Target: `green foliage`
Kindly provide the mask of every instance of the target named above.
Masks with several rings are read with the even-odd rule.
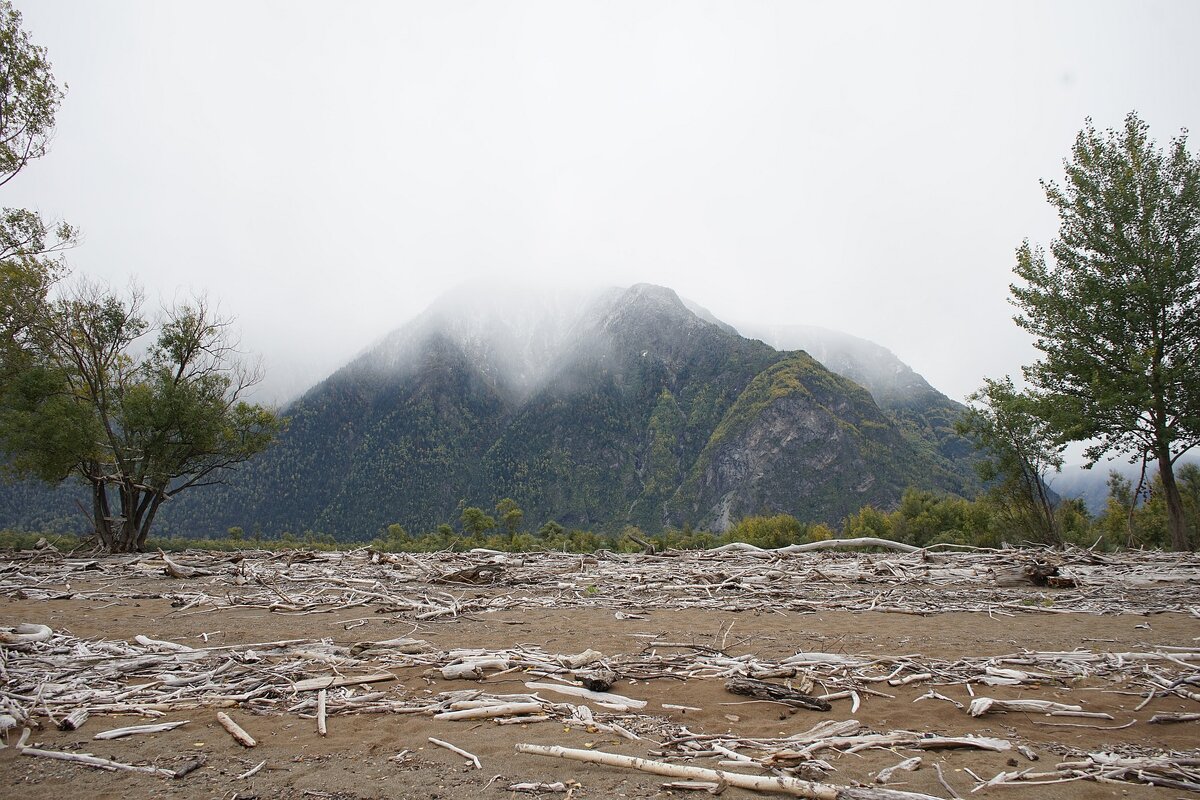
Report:
[[[1090,441],[1086,453],[1093,463],[1108,452],[1157,460],[1167,509],[1172,547],[1185,550],[1189,545],[1182,503],[1172,470],[1178,458],[1200,442],[1200,374],[1196,354],[1200,349],[1200,160],[1188,152],[1185,131],[1164,150],[1149,138],[1147,125],[1131,112],[1120,130],[1097,131],[1089,120],[1078,136],[1065,167],[1066,183],[1043,182],[1047,199],[1059,215],[1059,234],[1050,247],[1053,261],[1027,241],[1018,249],[1015,272],[1021,282],[1011,286],[1019,326],[1033,334],[1042,358],[1026,368],[1026,376],[1047,398],[1046,417],[1063,441]]]
[[[922,547],[941,542],[968,544],[986,537],[990,532],[990,515],[985,505],[955,497],[927,491],[910,489],[904,493],[899,507],[893,516],[891,530],[895,540]]]
[[[21,15],[8,0],[0,0],[0,78],[0,185],[4,184],[32,160],[45,154],[53,134],[55,116],[65,92],[56,83],[45,48],[32,43],[26,31],[21,29]]]
[[[514,537],[520,528],[524,513],[520,508],[515,501],[510,498],[505,498],[495,505],[500,525],[506,530],[510,537]]]
[[[17,473],[57,484],[74,474],[91,489],[94,528],[101,541],[113,551],[142,550],[160,505],[183,490],[220,480],[227,470],[266,448],[281,425],[272,411],[240,400],[241,393],[256,380],[241,368],[227,336],[228,321],[214,317],[203,301],[171,308],[157,327],[157,337],[147,348],[138,342],[151,328],[140,312],[141,297],[135,292],[124,298],[83,282],[54,301],[41,300],[25,334],[12,342],[22,364],[0,387],[0,447]],[[7,301],[10,286],[0,284],[0,297]]]
[[[975,403],[961,417],[958,428],[961,434],[971,439],[985,457],[977,462],[977,470],[996,509],[1007,518],[1008,528],[1014,532],[1024,531],[1027,537],[1053,544],[1060,543],[1062,538],[1046,481],[1047,471],[1062,469],[1064,444],[1059,443],[1042,407],[1043,399],[1028,392],[1017,392],[1010,378],[1006,377],[1003,381],[985,380],[985,386],[968,398]]]
[[[724,538],[729,542],[738,541],[743,542],[767,549],[785,546],[802,542],[806,537],[806,526],[793,516],[784,513],[772,516],[752,516],[741,519],[727,531]]]
[[[462,512],[460,519],[464,532],[472,536],[479,536],[496,527],[496,520],[478,507],[466,507]]]
[[[873,506],[868,504],[859,509],[856,513],[848,516],[844,519],[842,530],[844,538],[879,538],[888,539],[892,538],[892,521],[890,515],[881,512]]]

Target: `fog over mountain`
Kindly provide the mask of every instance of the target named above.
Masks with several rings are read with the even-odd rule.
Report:
[[[346,538],[368,537],[394,521],[418,531],[456,520],[463,505],[491,506],[505,496],[516,500],[534,527],[546,521],[612,532],[632,523],[651,531],[686,525],[721,530],[750,513],[791,513],[804,520],[836,523],[866,503],[892,508],[909,485],[970,495],[976,488],[969,445],[953,433],[953,419],[961,409],[882,347],[846,334],[800,326],[755,332],[779,346],[746,336],[666,287],[642,284],[626,288],[470,286],[451,292],[374,344],[284,408],[291,423],[276,445],[240,468],[227,485],[180,494],[160,514],[163,532],[219,535],[232,525],[269,532],[315,530]],[[73,487],[50,491],[24,483],[0,494],[6,525],[70,526]]]

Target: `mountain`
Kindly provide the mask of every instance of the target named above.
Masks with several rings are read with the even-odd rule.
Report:
[[[973,480],[938,414],[953,415],[954,407],[913,372],[895,373],[890,384],[866,373],[885,362],[861,356],[840,362],[841,376],[820,363],[821,355],[835,361],[835,350],[780,348],[742,334],[664,288],[645,284],[596,292],[499,292],[489,287],[453,293],[364,352],[285,409],[290,425],[276,445],[240,469],[227,485],[183,493],[160,512],[164,533],[221,534],[231,525],[271,533],[315,530],[345,539],[371,537],[393,521],[420,532],[457,519],[463,506],[489,507],[509,496],[524,509],[527,528],[552,519],[566,526],[613,532],[630,523],[651,531],[685,524],[720,530],[746,514],[781,513],[834,523],[866,503],[891,508],[908,485],[962,492]]]
[[[879,407],[900,429],[913,446],[923,450],[939,471],[938,484],[953,492],[972,496],[979,487],[971,465],[975,457],[971,442],[956,433],[953,425],[966,406],[951,399],[934,388],[922,377],[885,347],[870,341],[844,333],[814,326],[792,325],[763,326],[749,323],[737,325],[742,334],[758,338],[779,349],[798,349],[806,351],[830,370],[855,382],[867,389]]]

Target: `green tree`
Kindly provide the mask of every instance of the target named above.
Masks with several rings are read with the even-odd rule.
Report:
[[[1054,544],[1061,544],[1061,533],[1046,479],[1049,470],[1061,470],[1065,445],[1056,440],[1056,434],[1040,408],[1040,398],[1027,392],[1017,392],[1010,378],[1006,377],[1001,381],[986,379],[983,387],[968,398],[972,403],[960,418],[956,426],[959,433],[972,440],[984,457],[977,462],[976,468],[996,509],[1014,532],[1029,532],[1035,539]]]
[[[460,519],[465,532],[474,536],[482,536],[488,531],[496,527],[496,520],[478,507],[468,507],[463,509]]]
[[[21,29],[21,15],[8,0],[0,0],[0,186],[7,184],[32,161],[44,155],[53,136],[56,115],[65,91],[57,84],[45,48],[32,43],[27,32]],[[69,225],[48,226],[37,213],[20,209],[5,208],[0,211],[0,261],[34,257],[57,252],[73,243],[77,233]]]
[[[1123,454],[1135,461],[1147,456],[1157,462],[1168,513],[1171,547],[1185,550],[1189,544],[1174,466],[1178,458],[1200,442],[1200,223],[1200,160],[1188,152],[1185,130],[1164,150],[1149,138],[1147,125],[1131,112],[1120,130],[1097,131],[1089,120],[1074,142],[1063,185],[1042,181],[1046,196],[1059,215],[1059,235],[1050,245],[1052,261],[1026,240],[1017,251],[1016,282],[1011,288],[1019,326],[1033,334],[1043,357],[1024,371],[1028,380],[1048,398],[1048,418],[1064,441],[1090,441],[1086,454],[1092,464],[1106,453]]]
[[[77,234],[68,224],[49,225],[35,212],[7,207],[0,209],[0,391],[27,366],[25,347],[34,320],[39,313],[52,284],[64,273],[60,252],[75,242]],[[0,0],[0,187],[8,183],[33,160],[45,154],[53,133],[55,117],[64,93],[56,82],[44,48],[33,44],[21,26],[21,16],[7,0]]]
[[[203,300],[170,308],[153,324],[141,314],[141,296],[135,291],[125,298],[94,285],[82,283],[56,299],[41,298],[27,334],[14,344],[23,363],[0,388],[0,448],[17,474],[58,484],[75,474],[90,487],[95,534],[113,553],[143,549],[160,504],[189,488],[222,482],[234,467],[267,447],[282,424],[272,410],[244,402],[241,395],[259,379],[257,373],[244,367],[230,338],[229,321],[216,316]]]
[[[8,0],[0,0],[0,185],[7,183],[32,160],[45,154],[54,131],[55,116],[65,91],[57,85],[44,47],[34,45],[21,27],[21,16]]]
[[[519,530],[523,519],[523,512],[519,507],[515,501],[510,498],[504,498],[496,505],[496,509],[500,525],[504,527],[511,539]]]

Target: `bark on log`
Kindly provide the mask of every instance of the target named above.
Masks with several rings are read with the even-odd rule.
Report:
[[[829,711],[832,707],[829,702],[786,687],[750,678],[735,677],[728,680],[725,684],[726,690],[735,694],[782,703],[796,707],[800,707],[818,711]]]
[[[63,731],[72,731],[77,730],[82,727],[89,717],[88,712],[84,709],[76,709],[58,722],[57,727]]]
[[[756,791],[778,792],[813,800],[940,800],[930,795],[869,787],[845,787],[811,782],[789,777],[765,777],[669,763],[597,751],[519,743],[515,746],[518,752],[633,769],[667,777],[722,782],[734,787]]]

